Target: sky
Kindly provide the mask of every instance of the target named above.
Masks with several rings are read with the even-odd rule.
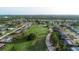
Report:
[[[0,15],[79,15],[79,10],[69,10],[71,9],[67,10],[63,9],[59,9],[51,7],[0,7]]]
[[[0,15],[47,15],[45,14],[50,15],[64,15],[62,14],[67,15],[79,15],[79,0],[0,0]]]
[[[0,15],[41,15],[45,14],[43,15],[48,14],[54,14],[52,13],[51,12],[50,8],[42,7],[1,7],[0,10]]]

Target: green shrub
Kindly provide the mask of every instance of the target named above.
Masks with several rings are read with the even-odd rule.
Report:
[[[36,39],[36,35],[34,33],[30,33],[27,37],[28,42],[29,40],[33,40]]]

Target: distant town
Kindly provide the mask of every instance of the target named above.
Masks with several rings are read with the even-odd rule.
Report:
[[[0,51],[79,51],[79,16],[77,15],[0,15]]]

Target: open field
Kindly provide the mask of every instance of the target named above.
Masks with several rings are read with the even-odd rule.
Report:
[[[30,27],[25,33],[24,31],[24,34],[29,35],[30,33],[34,33],[36,35],[36,39],[29,41],[26,40],[21,38],[21,39],[16,40],[16,42],[14,43],[6,43],[6,45],[4,47],[0,48],[0,50],[5,51],[43,51],[47,50],[47,48],[45,44],[45,38],[47,34],[48,30],[47,28],[42,26],[43,25],[32,25],[31,29]]]

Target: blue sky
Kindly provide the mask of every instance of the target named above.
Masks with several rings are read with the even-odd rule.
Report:
[[[47,14],[54,14],[52,13],[51,12],[49,9],[50,8],[42,7],[0,7],[0,15],[34,15]]]
[[[1,0],[0,3],[0,15],[39,15],[48,14],[52,15],[50,14],[54,14],[61,15],[59,14],[63,15],[61,14],[69,15],[73,15],[71,14],[75,15],[79,15],[79,0]]]
[[[64,8],[55,8],[55,7],[53,8],[53,7],[0,7],[0,15],[79,15],[79,9],[73,8],[72,10],[71,8],[66,8],[65,6]],[[66,8],[66,9],[65,8]]]

